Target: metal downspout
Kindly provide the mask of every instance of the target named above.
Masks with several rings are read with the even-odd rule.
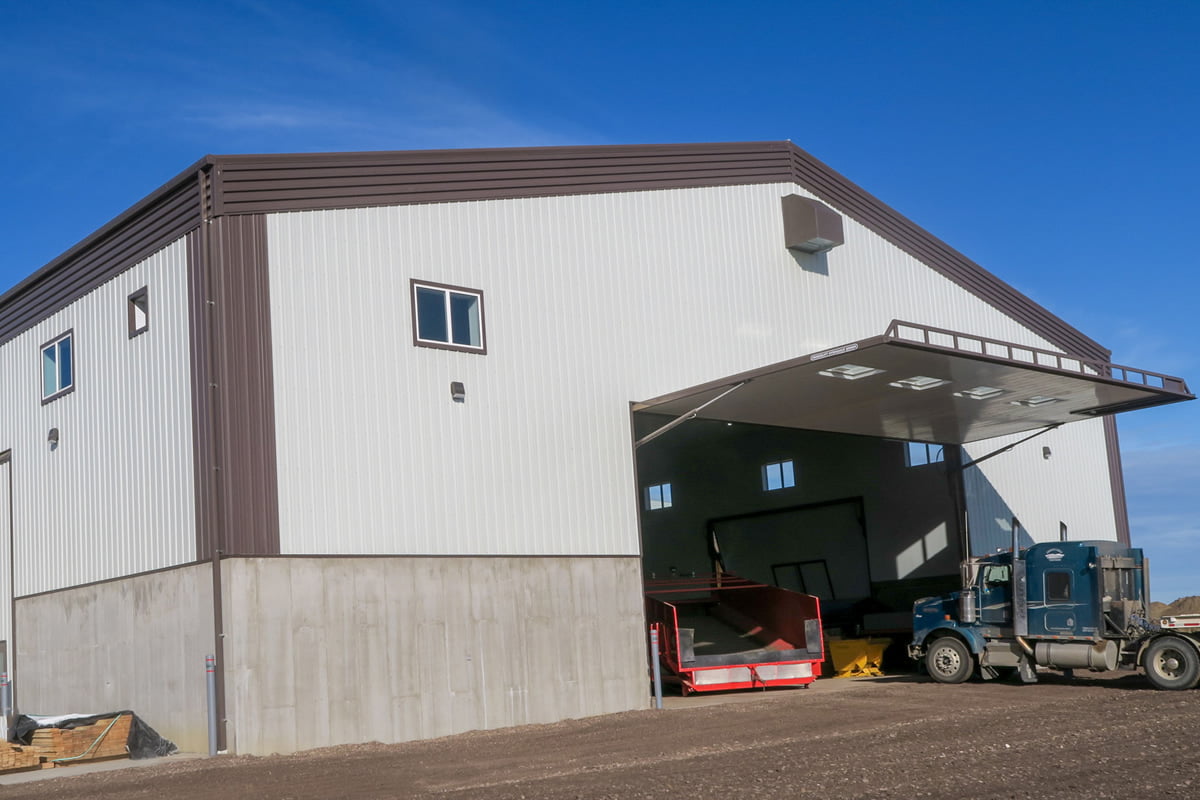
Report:
[[[211,179],[209,171],[202,169],[197,172],[202,218],[199,238],[200,260],[205,295],[202,299],[201,311],[207,315],[204,328],[208,340],[207,345],[206,384],[199,389],[209,392],[209,448],[212,459],[211,491],[212,495],[212,533],[211,550],[214,640],[216,704],[217,714],[217,750],[221,752],[228,750],[223,642],[224,636],[224,625],[221,558],[224,552],[224,520],[222,512],[222,479],[220,475],[217,424],[216,339],[214,288],[212,216],[207,201],[207,192]]]

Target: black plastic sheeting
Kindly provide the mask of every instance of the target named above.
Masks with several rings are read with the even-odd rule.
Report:
[[[53,727],[65,729],[72,729],[104,720],[111,720],[119,715],[128,715],[132,717],[127,747],[131,759],[143,759],[170,755],[178,751],[177,745],[159,734],[132,711],[124,710],[86,716],[75,717],[61,721],[52,726],[39,725],[38,720],[26,715],[18,715],[13,732],[13,741],[26,745],[30,745],[33,732],[41,727]]]

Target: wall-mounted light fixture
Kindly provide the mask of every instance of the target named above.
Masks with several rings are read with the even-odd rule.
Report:
[[[810,253],[822,253],[840,245],[844,242],[842,218],[836,211],[817,200],[793,194],[782,197],[783,218],[785,237],[785,246],[789,249]]]
[[[461,382],[455,381],[450,384],[450,391],[453,402],[460,403],[465,402],[465,385]]]
[[[50,428],[47,439],[50,450],[52,451],[56,450],[59,445],[60,439],[60,433],[58,428]]]
[[[1052,451],[1050,446],[1042,446],[1042,456],[1045,461],[1051,459]]]

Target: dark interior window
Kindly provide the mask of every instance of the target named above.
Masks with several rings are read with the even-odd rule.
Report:
[[[1071,600],[1071,577],[1069,572],[1047,572],[1045,576],[1046,602],[1065,602]]]

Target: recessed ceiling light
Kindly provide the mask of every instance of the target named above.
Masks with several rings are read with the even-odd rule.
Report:
[[[1059,398],[1037,395],[1024,400],[1016,401],[1011,401],[1011,404],[1028,407],[1036,407],[1053,403],[1060,402]]]
[[[852,364],[845,364],[825,370],[819,371],[819,375],[839,378],[847,380],[856,380],[883,373],[885,370],[870,367]]]
[[[978,400],[989,399],[1005,393],[1002,389],[986,386],[977,386],[977,387],[954,393],[955,396]]]
[[[927,376],[915,376],[890,383],[889,385],[898,388],[903,388],[921,391],[934,388],[948,384],[951,381]]]

